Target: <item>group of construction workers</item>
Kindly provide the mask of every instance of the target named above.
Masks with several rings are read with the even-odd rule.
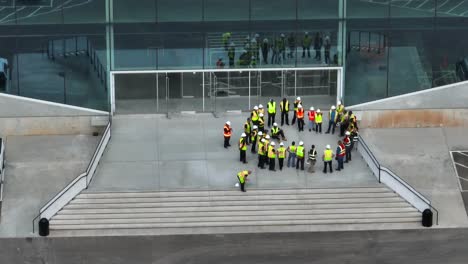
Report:
[[[324,52],[323,56],[325,64],[337,63],[334,56],[333,62],[330,57],[331,45],[331,40],[329,34],[325,34],[318,32],[313,36],[309,36],[309,32],[305,32],[301,40],[296,40],[296,36],[293,31],[287,36],[282,33],[269,38],[267,36],[262,40],[259,34],[255,34],[252,38],[248,34],[242,44],[242,51],[238,57],[237,66],[235,61],[236,55],[236,45],[232,39],[232,32],[226,32],[222,34],[222,41],[229,60],[229,67],[239,66],[244,67],[254,67],[259,64],[268,64],[270,59],[270,64],[284,64],[287,58],[294,59],[296,52],[296,46],[302,46],[302,58],[311,58],[310,52],[311,46],[315,51],[315,55],[314,59],[322,63],[322,47]],[[221,57],[217,60],[217,68],[225,67]],[[262,53],[262,58],[259,57]]]
[[[250,116],[244,124],[243,132],[239,140],[240,162],[247,163],[247,149],[250,144],[251,153],[258,155],[258,168],[265,169],[267,165],[270,171],[276,171],[276,159],[278,159],[279,170],[282,170],[284,166],[284,160],[287,159],[286,166],[304,170],[305,159],[309,165],[308,171],[314,173],[317,160],[318,152],[314,144],[307,153],[303,141],[300,141],[297,146],[293,140],[290,146],[285,146],[286,139],[284,130],[275,122],[276,114],[276,103],[272,98],[267,104],[267,112],[262,105],[254,106]],[[351,154],[354,144],[354,139],[358,133],[357,121],[356,117],[352,112],[345,109],[343,104],[339,101],[337,106],[332,106],[328,112],[328,130],[324,133],[330,133],[334,134],[336,126],[339,125],[340,129],[340,137],[344,138],[338,141],[336,151],[332,150],[328,144],[323,152],[322,159],[324,163],[323,173],[333,172],[332,163],[334,158],[337,162],[335,170],[339,171],[344,169],[344,163],[351,161]],[[315,110],[311,107],[308,113],[309,132],[322,133],[321,125],[323,120],[320,109]],[[301,98],[297,97],[293,105],[294,110],[293,113],[292,126],[297,121],[299,131],[304,131],[304,110],[302,106]],[[280,103],[281,119],[281,127],[285,123],[289,126],[289,101],[284,97]],[[229,120],[224,125],[225,148],[230,146],[229,141],[232,131],[231,124]],[[271,130],[265,129],[265,114],[269,115],[267,125]]]

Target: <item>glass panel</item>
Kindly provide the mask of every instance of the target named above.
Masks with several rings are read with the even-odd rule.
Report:
[[[16,51],[16,43],[17,39],[14,37],[0,37],[0,93],[18,94],[17,79],[18,67]],[[8,31],[1,32],[6,34],[4,35],[8,35]]]
[[[205,62],[204,68],[240,68],[239,61],[241,55],[245,49],[245,45],[250,42],[246,40],[246,36],[250,39],[249,31],[238,31],[226,30],[226,32],[207,32],[206,37]]]
[[[301,27],[300,31],[296,34],[297,44],[297,66],[317,66],[321,67],[326,66],[333,66],[338,64],[338,45],[342,45],[338,41],[337,37],[338,27],[338,20],[332,20],[326,21],[301,22],[300,27]]]
[[[168,78],[169,78],[166,73],[158,73],[156,74],[157,78],[157,83],[156,87],[157,93],[157,100],[156,102],[157,112],[162,113],[168,113],[169,109],[168,107],[169,105],[168,90],[169,92],[169,82]]]
[[[160,40],[156,35],[151,33],[143,34],[138,34],[120,33],[116,32],[114,36],[114,69],[153,69],[157,69],[157,61],[158,49],[161,48]]]
[[[3,10],[0,13],[1,14],[7,10],[7,14],[0,16],[1,22],[2,24],[11,22],[12,24],[16,20],[18,24],[61,24],[63,21],[63,8],[69,8],[74,6],[70,1],[66,2],[62,2],[50,0],[32,1],[28,1],[24,0],[22,1],[16,1],[16,8],[7,7]],[[10,5],[13,0],[3,1],[5,5]]]
[[[346,8],[347,6],[347,18],[384,18],[389,16],[390,7],[388,3],[392,1],[367,0],[347,0]],[[407,2],[405,1],[397,1],[400,2]]]
[[[176,1],[172,0],[158,0],[157,3],[158,4],[157,9],[158,16],[157,17],[159,22],[176,22],[199,21],[203,21],[203,9],[202,11],[203,4],[203,0],[180,0]]]
[[[204,16],[204,21],[245,21],[249,20],[249,0],[226,1],[212,0],[205,0],[204,7],[205,5]]]
[[[277,0],[273,1],[269,0],[251,0],[251,20],[296,20],[296,8],[295,1],[287,0]]]
[[[158,69],[203,69],[203,63],[204,41],[203,34],[197,33],[180,33],[170,34],[168,33],[159,35],[159,39],[162,39],[161,48],[157,50]]]
[[[63,10],[64,24],[73,24],[96,23],[104,23],[106,20],[106,1],[82,1],[66,1],[62,6]],[[61,2],[59,1],[53,1],[56,2]]]
[[[309,19],[332,18],[338,18],[339,0],[330,0],[326,1],[320,0],[297,0],[298,19]]]
[[[215,112],[223,112],[231,110],[247,110],[249,101],[249,73],[246,71],[236,71],[232,72],[214,72],[212,78],[214,85],[215,90],[211,94],[216,95],[211,99],[215,101]]]
[[[329,109],[332,104],[336,101],[336,96],[337,84],[336,80],[337,76],[336,70],[302,70],[298,71],[297,70],[297,74],[296,81],[297,79],[296,96],[301,97],[302,105],[306,111],[312,106],[317,109],[321,108],[322,112],[325,109]]]
[[[156,0],[138,0],[138,4],[135,4],[135,2],[126,0],[113,0],[113,8],[114,16],[113,18],[115,22],[131,22],[135,23],[142,22],[156,22]]]
[[[433,17],[435,14],[435,4],[436,0],[408,0],[404,1],[391,1],[391,7],[390,13],[391,17]]]
[[[155,113],[157,110],[156,91],[157,93],[156,74],[150,73],[146,73],[144,74],[119,74],[115,75],[115,91],[116,113],[120,114],[151,113]]]
[[[468,15],[468,2],[460,0],[460,1],[441,0],[437,0],[437,17],[467,17]]]

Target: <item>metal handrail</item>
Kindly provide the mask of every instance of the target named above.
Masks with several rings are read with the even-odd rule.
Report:
[[[106,128],[106,129],[101,138],[100,141],[95,150],[92,158],[88,165],[88,166],[85,172],[81,174],[68,183],[65,188],[61,190],[55,195],[47,202],[45,204],[39,211],[38,215],[36,215],[32,221],[33,231],[34,234],[35,230],[35,222],[45,210],[46,210],[56,201],[60,198],[70,189],[81,179],[85,177],[86,177],[86,189],[88,186],[88,175],[91,168],[95,161],[99,151],[103,144],[107,134],[110,133],[111,121],[111,119],[109,119],[109,123]]]
[[[423,195],[415,191],[413,187],[408,183],[404,180],[402,179],[395,173],[390,169],[381,165],[374,154],[372,152],[363,138],[360,134],[358,140],[361,145],[362,145],[369,156],[377,167],[379,172],[378,179],[379,183],[381,183],[381,172],[383,171],[385,172],[390,176],[397,181],[402,185],[408,190],[415,195],[420,199],[426,203],[429,207],[435,211],[436,215],[436,225],[438,225],[439,215],[439,213],[437,209],[433,206],[432,205],[430,200]]]

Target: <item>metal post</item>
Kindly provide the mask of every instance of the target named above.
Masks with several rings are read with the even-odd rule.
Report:
[[[159,75],[158,73],[154,73],[156,74],[156,112],[159,112]]]
[[[217,108],[217,77],[218,76],[214,75],[214,88],[213,86],[214,90],[214,111],[216,114]]]
[[[169,78],[166,72],[166,82],[165,84],[166,88],[165,86],[166,92],[166,113],[168,117],[169,115]]]
[[[295,70],[294,77],[294,97],[297,97],[297,70]]]
[[[251,108],[251,71],[249,71],[249,76],[248,87],[249,85],[248,94],[248,110],[252,109]]]
[[[203,72],[201,72],[202,76],[202,111],[205,112],[205,73]]]

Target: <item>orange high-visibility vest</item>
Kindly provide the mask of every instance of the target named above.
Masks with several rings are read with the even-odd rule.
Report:
[[[224,137],[230,137],[231,135],[231,130],[230,125],[229,127],[226,123],[224,126]]]
[[[297,118],[304,118],[304,110],[302,109],[298,109],[297,112]]]

